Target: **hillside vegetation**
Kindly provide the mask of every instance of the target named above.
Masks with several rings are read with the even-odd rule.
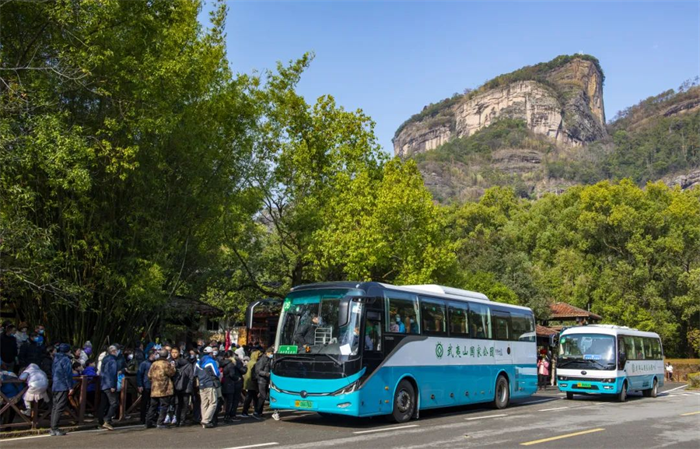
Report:
[[[489,186],[512,186],[521,197],[535,197],[546,191],[558,191],[575,184],[592,184],[602,180],[614,181],[629,178],[639,185],[689,171],[700,167],[700,87],[696,80],[683,83],[677,90],[670,89],[658,95],[650,97],[618,113],[607,126],[609,137],[578,148],[560,147],[546,137],[533,133],[523,121],[504,118],[466,138],[456,138],[433,150],[413,156],[427,180],[428,186],[438,201],[446,203],[477,199]],[[512,73],[495,79],[495,83],[504,83]],[[515,71],[515,78],[526,76]],[[538,71],[521,69],[530,74]]]

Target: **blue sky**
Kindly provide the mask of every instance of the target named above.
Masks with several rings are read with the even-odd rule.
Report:
[[[430,103],[438,101],[468,87],[475,88],[492,77],[529,65],[550,60],[560,54],[587,53],[598,57],[605,72],[604,100],[607,119],[612,118],[616,112],[649,96],[677,86],[685,80],[700,75],[700,1],[620,2],[551,2],[488,2],[310,1],[306,2],[284,1],[229,1],[229,14],[226,27],[228,57],[234,71],[244,73],[274,68],[277,61],[290,61],[311,50],[316,56],[297,89],[310,103],[323,94],[332,94],[339,104],[350,110],[361,108],[374,119],[380,144],[393,154],[391,139],[400,123]]]

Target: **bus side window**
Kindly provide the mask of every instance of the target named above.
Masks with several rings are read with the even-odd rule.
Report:
[[[652,340],[653,352],[653,358],[656,360],[660,360],[662,359],[660,342],[657,338]]]
[[[626,346],[622,336],[618,336],[617,340],[618,346],[618,369],[623,370],[628,357],[626,351]]]
[[[635,343],[635,359],[640,360],[644,360],[645,358],[643,339],[642,337],[634,337]]]
[[[508,312],[498,311],[492,311],[493,329],[493,335],[494,339],[499,340],[509,340],[510,330],[510,316]]]
[[[469,310],[469,323],[471,324],[472,332],[472,338],[487,339],[491,339],[491,321],[490,310],[488,306],[482,304],[470,303]]]
[[[512,331],[511,340],[518,341],[535,341],[536,336],[533,323],[533,319],[531,315],[519,312],[511,312],[511,317]]]
[[[420,332],[418,324],[418,300],[416,295],[400,292],[386,291],[385,295],[386,301],[387,320],[385,332],[417,334]]]
[[[648,337],[644,337],[643,340],[644,340],[645,358],[646,360],[654,359],[652,346],[653,344],[653,339]]]
[[[627,360],[635,360],[637,355],[634,339],[633,337],[625,336],[623,337],[625,348],[625,349]]]
[[[435,334],[447,334],[446,325],[446,306],[444,302],[436,299],[432,299],[421,298],[421,315],[423,328],[424,332]]]
[[[467,316],[468,312],[468,308],[466,304],[460,304],[450,303],[449,308],[450,336],[469,337],[469,330]]]

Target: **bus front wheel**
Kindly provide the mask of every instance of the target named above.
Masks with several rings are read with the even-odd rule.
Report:
[[[393,410],[391,417],[396,423],[403,423],[409,421],[413,415],[416,407],[415,392],[411,383],[406,380],[402,380],[399,384],[394,395]]]
[[[495,397],[493,402],[493,406],[497,409],[503,409],[507,407],[509,403],[510,396],[508,380],[502,375],[500,375],[497,380],[496,384],[495,393]]]
[[[572,392],[566,392],[566,398],[569,400],[573,400],[574,398],[574,393]]]
[[[622,386],[621,391],[618,393],[617,398],[618,402],[625,402],[627,401],[627,397],[628,389],[627,382],[625,381]]]

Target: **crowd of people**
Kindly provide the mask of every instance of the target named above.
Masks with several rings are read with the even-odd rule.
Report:
[[[31,416],[33,403],[51,405],[50,435],[57,436],[66,434],[58,426],[60,417],[70,404],[77,408],[79,399],[76,393],[77,375],[87,379],[87,400],[94,404],[96,395],[101,394],[96,418],[104,429],[113,430],[113,422],[119,409],[120,393],[127,375],[135,375],[137,391],[141,396],[140,422],[147,428],[167,429],[172,427],[198,424],[207,429],[218,426],[221,413],[224,423],[232,423],[247,418],[263,420],[263,408],[269,394],[270,370],[274,348],[265,350],[257,343],[247,346],[200,340],[193,344],[169,342],[138,342],[134,348],[113,344],[104,347],[98,352],[94,352],[90,340],[77,348],[62,342],[49,343],[45,337],[45,328],[37,325],[30,334],[26,322],[16,326],[10,322],[4,322],[0,331],[0,389],[6,397],[11,399],[21,393],[23,386],[18,382],[7,382],[13,379],[25,380],[28,387],[23,397],[24,415]],[[3,425],[13,421],[16,416],[11,408],[4,418]],[[237,410],[242,399],[243,404],[240,416]],[[275,412],[273,418],[280,419]]]

